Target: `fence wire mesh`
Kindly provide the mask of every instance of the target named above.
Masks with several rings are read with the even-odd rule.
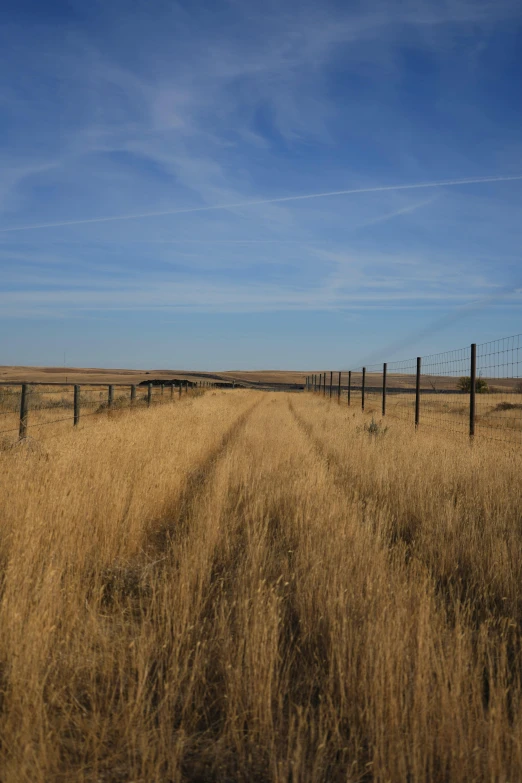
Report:
[[[492,439],[522,443],[522,336],[520,334],[477,345],[477,371],[476,424],[477,432]]]
[[[467,347],[423,357],[421,361],[421,406],[420,422],[424,426],[428,426],[447,429],[460,434],[469,433],[469,389],[462,388],[461,378],[470,377],[471,348]]]
[[[476,345],[476,360],[473,368],[472,346],[430,355],[382,364],[375,364],[333,374],[336,387],[331,396],[373,415],[387,415],[421,426],[443,429],[456,434],[471,434],[474,423],[473,436],[513,443],[522,443],[522,335],[520,334]],[[330,372],[313,375],[306,388],[324,395],[329,396]],[[471,393],[473,371],[475,375],[475,395]],[[475,412],[471,410],[474,396]]]

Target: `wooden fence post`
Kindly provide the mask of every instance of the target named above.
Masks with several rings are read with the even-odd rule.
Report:
[[[26,437],[27,431],[28,407],[28,384],[22,384],[21,393],[20,410],[19,433],[19,438],[22,439]]]
[[[109,385],[108,388],[108,406],[109,410],[112,408],[113,404],[113,385]]]
[[[332,397],[333,385],[333,371],[330,371],[330,384],[329,393],[330,401]]]
[[[73,423],[75,427],[79,424],[80,416],[80,385],[74,385],[74,395],[73,399],[74,409],[74,416]]]
[[[131,385],[130,400],[131,405],[134,405],[136,401],[136,385]]]
[[[421,357],[417,357],[416,376],[415,406],[415,428],[418,428],[419,424],[420,416],[420,388],[421,366]]]
[[[383,367],[382,390],[382,416],[386,416],[386,394],[387,388],[386,390],[387,382],[387,363],[383,363]]]
[[[347,401],[349,407],[351,404],[351,381],[352,371],[348,371],[348,386]]]
[[[338,400],[338,404],[340,403],[341,397],[341,371],[339,371],[338,378],[338,396],[337,394]]]
[[[364,366],[362,369],[362,377],[361,398],[361,406],[363,412],[365,408],[365,387],[366,373],[366,369]]]
[[[149,382],[147,385],[147,406],[150,407],[152,398],[152,384]]]
[[[470,373],[470,395],[469,418],[469,435],[472,440],[475,434],[476,410],[476,344],[471,344]]]

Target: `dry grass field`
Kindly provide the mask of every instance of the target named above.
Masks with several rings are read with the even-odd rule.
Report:
[[[522,779],[522,455],[512,446],[466,439],[429,428],[418,430],[393,417],[375,435],[368,432],[370,416],[318,396],[235,390],[187,396],[174,404],[92,418],[89,426],[65,430],[0,450],[0,535],[0,780],[4,783],[105,782],[358,781],[518,781]]]

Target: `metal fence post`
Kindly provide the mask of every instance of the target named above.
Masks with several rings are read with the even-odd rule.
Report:
[[[420,416],[420,388],[421,366],[421,357],[417,357],[416,376],[415,406],[415,427],[418,428]]]
[[[28,384],[22,384],[21,393],[20,410],[19,433],[19,438],[21,439],[26,437],[27,431],[28,407]]]
[[[364,411],[365,405],[365,387],[366,373],[366,369],[364,366],[362,369],[362,376],[361,397],[361,407],[362,411]]]
[[[338,400],[338,404],[340,403],[341,395],[341,371],[339,371],[338,378],[338,392],[337,396]]]
[[[330,382],[329,393],[330,401],[332,397],[333,383],[333,371],[330,371]]]
[[[108,388],[108,408],[111,409],[113,405],[113,385],[109,385]]]
[[[476,406],[476,344],[471,344],[470,379],[470,395],[469,418],[469,434],[470,438],[473,438],[475,434]]]
[[[149,382],[147,385],[147,406],[149,406],[151,405],[152,395],[152,384]]]
[[[347,401],[349,407],[351,404],[351,381],[352,371],[348,371],[348,384]]]
[[[74,385],[74,398],[73,396],[74,414],[73,423],[75,427],[79,424],[80,416],[80,385]]]
[[[383,368],[382,391],[382,416],[386,416],[386,395],[387,373],[387,363],[383,363]]]

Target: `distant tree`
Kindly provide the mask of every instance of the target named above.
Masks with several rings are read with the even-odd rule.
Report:
[[[460,377],[458,381],[457,386],[460,390],[466,392],[470,392],[471,388],[471,379],[468,375],[464,377]],[[476,393],[489,393],[489,388],[487,382],[481,378],[477,378],[475,383],[475,387]]]

